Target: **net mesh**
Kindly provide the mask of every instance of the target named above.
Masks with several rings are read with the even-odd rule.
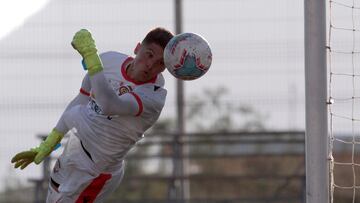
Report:
[[[328,34],[328,73],[329,85],[328,89],[329,101],[329,127],[330,145],[329,150],[331,159],[330,164],[331,202],[355,202],[360,197],[357,191],[360,189],[359,183],[360,161],[358,155],[360,143],[360,138],[359,134],[360,130],[360,73],[360,1],[354,0],[338,0],[328,2],[329,7]]]

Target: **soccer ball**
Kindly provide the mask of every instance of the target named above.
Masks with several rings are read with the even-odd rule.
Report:
[[[179,79],[186,80],[193,80],[198,78],[202,76],[207,72],[210,67],[212,60],[212,55],[210,47],[207,41],[202,37],[196,34],[192,33],[183,33],[173,37],[166,46],[164,50],[164,60],[165,66],[170,73],[174,76]]]

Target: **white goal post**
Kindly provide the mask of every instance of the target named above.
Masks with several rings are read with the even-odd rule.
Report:
[[[326,48],[326,0],[305,0],[304,5],[304,23],[305,45],[305,85],[306,107],[306,134],[305,141],[306,173],[306,203],[329,203],[329,169],[330,163],[328,149],[328,139],[327,94],[327,81]]]

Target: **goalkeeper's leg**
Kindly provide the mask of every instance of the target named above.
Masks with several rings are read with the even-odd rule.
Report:
[[[80,140],[75,136],[71,135],[65,148],[63,153],[59,158],[56,163],[50,176],[47,200],[48,203],[53,202],[101,202],[110,194],[115,190],[120,183],[123,175],[123,167],[114,172],[101,172],[84,151],[80,144]]]
[[[120,173],[112,174],[112,177],[105,183],[103,187],[99,193],[96,197],[94,202],[104,202],[119,186],[123,177],[124,173],[124,168],[123,170],[122,168]],[[89,189],[91,189],[90,187]]]
[[[102,174],[90,180],[84,181],[89,174],[82,171],[77,171],[77,175],[72,174],[67,178],[76,178],[75,181],[79,181],[83,183],[83,186],[86,185],[86,187],[79,187],[79,189],[74,189],[74,191],[68,192],[61,191],[65,189],[59,187],[63,184],[67,184],[68,180],[67,182],[66,178],[62,184],[51,182],[50,181],[48,191],[46,203],[51,203],[55,202],[59,203],[80,202],[93,202],[97,203],[104,202],[114,191],[119,185],[123,177],[123,172],[112,175],[113,174]],[[82,172],[84,176],[81,175]]]

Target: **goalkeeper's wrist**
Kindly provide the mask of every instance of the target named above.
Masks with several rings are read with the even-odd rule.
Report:
[[[92,76],[97,73],[103,70],[103,66],[99,56],[97,53],[94,53],[85,57],[84,58],[84,62],[88,71],[89,75]]]
[[[54,128],[49,134],[47,138],[39,145],[41,146],[32,149],[29,151],[36,152],[36,155],[34,159],[34,163],[36,164],[40,164],[44,159],[47,156],[53,151],[58,143],[60,143],[61,140],[64,136],[64,134]]]
[[[54,128],[49,134],[47,138],[41,143],[39,147],[35,148],[36,151],[41,151],[45,152],[47,151],[51,152],[55,147],[62,139],[64,136],[64,134]]]

